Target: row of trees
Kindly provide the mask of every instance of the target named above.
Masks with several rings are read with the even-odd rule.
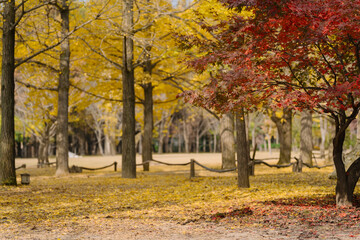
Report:
[[[158,79],[168,74],[174,75],[175,67],[168,69],[162,63],[166,61],[175,61],[167,51],[160,49],[161,45],[169,45],[169,33],[160,33],[164,36],[157,36],[152,30],[160,26],[155,27],[155,22],[164,16],[164,12],[174,12],[173,6],[167,2],[153,2],[149,5],[146,1],[134,9],[133,2],[121,1],[71,1],[67,0],[57,1],[22,1],[18,2],[14,1],[1,1],[2,31],[2,100],[1,104],[2,112],[0,183],[16,184],[15,171],[15,138],[14,134],[15,104],[15,81],[35,90],[43,91],[33,91],[29,98],[24,100],[25,105],[18,105],[21,113],[20,118],[25,121],[30,118],[23,118],[24,114],[35,116],[39,122],[35,123],[34,130],[39,126],[43,125],[43,132],[51,132],[52,126],[56,124],[56,137],[57,175],[68,174],[68,132],[69,114],[74,112],[81,113],[86,107],[86,102],[83,98],[81,104],[77,104],[86,92],[91,95],[99,95],[103,98],[113,101],[123,101],[126,114],[122,114],[123,138],[124,166],[126,170],[129,161],[133,162],[134,155],[133,146],[135,116],[134,106],[135,102],[134,83],[126,83],[137,74],[145,85],[153,79],[144,80],[144,75],[150,75],[144,70],[146,63],[154,73],[157,66]],[[96,88],[101,85],[101,81],[110,81],[115,78],[117,88],[113,83],[112,88]],[[122,88],[125,93],[123,98],[118,93]],[[137,40],[134,34],[138,32],[142,34]],[[158,56],[148,55],[158,50]],[[157,82],[155,86],[149,86],[151,90],[161,84]],[[131,23],[134,16],[138,18],[136,23]],[[137,102],[145,104],[146,98]],[[132,110],[127,109],[130,101]],[[159,38],[162,44],[157,46]],[[135,68],[142,69],[135,73]],[[74,95],[69,100],[69,93]],[[135,55],[139,59],[132,59]],[[24,110],[31,110],[30,114]],[[129,117],[133,120],[129,124]],[[131,141],[129,148],[127,141]],[[118,81],[124,79],[124,83]],[[147,39],[143,36],[148,34]],[[109,29],[109,31],[99,31]]]
[[[121,134],[122,172],[124,177],[136,177],[135,164],[135,137],[138,131],[137,122],[142,124],[142,153],[144,161],[152,158],[152,137],[154,122],[154,104],[161,104],[162,109],[170,109],[176,101],[176,95],[188,87],[195,85],[205,77],[192,79],[191,71],[184,65],[178,63],[184,54],[175,45],[174,32],[190,30],[201,35],[201,28],[191,19],[195,12],[185,1],[179,1],[176,6],[170,1],[135,1],[107,0],[79,1],[75,0],[19,1],[1,1],[2,47],[2,98],[1,103],[2,115],[0,177],[0,182],[4,184],[16,184],[15,169],[15,150],[21,151],[21,147],[15,147],[15,122],[20,132],[29,132],[38,137],[41,162],[46,160],[51,137],[56,136],[57,175],[68,174],[68,159],[69,139],[76,139],[69,136],[69,123],[72,123],[72,131],[79,131],[79,148],[83,149],[86,133],[81,132],[80,120],[87,121],[90,115],[91,119],[87,124],[92,126],[99,143],[102,134],[113,139],[116,134]],[[220,12],[215,1],[205,2],[201,6],[201,11]],[[110,133],[113,126],[106,130],[100,128],[104,121],[106,126],[114,125],[121,126],[120,133]],[[104,145],[108,152],[115,148],[109,144]],[[143,113],[138,112],[136,105],[142,106]],[[155,114],[161,114],[161,110],[155,110]],[[102,144],[98,144],[101,153]]]
[[[152,137],[152,146],[153,152],[161,153],[168,152],[217,152],[222,151],[224,161],[223,168],[231,168],[235,159],[235,148],[234,125],[232,115],[215,116],[204,110],[183,105],[179,102],[174,108],[162,109],[161,114],[154,114],[155,127]],[[72,119],[69,124],[69,151],[79,155],[112,155],[121,153],[121,130],[122,112],[120,103],[106,103],[102,101],[90,104],[82,113],[72,113]],[[16,121],[16,157],[38,157],[40,164],[48,162],[49,155],[55,155],[56,151],[55,130],[55,121],[38,124],[38,119],[42,117],[27,113],[20,106],[16,108],[18,117]],[[270,116],[257,112],[248,116],[248,129],[251,148],[257,145],[258,149],[272,152],[272,148],[280,148],[280,143],[277,125],[271,120]],[[325,134],[331,132],[331,124],[322,116],[315,115],[314,120],[310,119],[309,127],[310,133],[304,135],[311,137],[306,143],[310,143],[310,160],[302,159],[310,165],[312,145],[321,152],[321,157],[325,158],[325,150],[329,145],[330,134]],[[290,138],[292,142],[289,149],[297,152],[300,148],[300,139],[304,139],[304,136],[300,137],[303,126],[301,114],[294,114],[292,122],[292,133]],[[135,141],[136,141],[137,152],[142,152],[142,140],[141,135],[143,125],[141,116],[137,120]],[[349,131],[349,138],[346,142],[348,148],[353,146],[356,139],[356,125],[352,125]],[[26,105],[19,101],[25,97],[26,93],[22,92],[22,98],[17,98],[19,105]],[[230,167],[226,164],[228,158],[231,163]],[[277,116],[281,119],[281,112],[277,112]],[[158,110],[156,104],[154,109]],[[21,87],[25,90],[29,88]]]

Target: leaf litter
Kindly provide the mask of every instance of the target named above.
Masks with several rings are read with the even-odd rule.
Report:
[[[106,233],[119,234],[122,228],[118,225],[134,226],[131,231],[121,233],[125,237],[133,236],[137,239],[145,239],[149,232],[165,232],[160,239],[179,239],[205,236],[211,228],[214,232],[212,237],[224,237],[253,235],[255,239],[305,239],[309,238],[332,239],[344,239],[360,237],[359,222],[360,224],[359,193],[358,189],[354,208],[335,208],[334,181],[326,178],[331,169],[311,170],[300,174],[271,171],[251,178],[251,189],[237,189],[235,175],[205,176],[190,179],[185,174],[172,174],[140,173],[137,179],[122,179],[119,174],[95,173],[84,173],[62,178],[35,176],[30,185],[14,187],[4,186],[0,188],[0,234],[12,239],[16,237],[37,236],[41,239],[55,238],[72,239],[84,237],[92,231],[103,232],[99,235],[106,239]],[[180,235],[176,235],[178,227],[185,230]]]

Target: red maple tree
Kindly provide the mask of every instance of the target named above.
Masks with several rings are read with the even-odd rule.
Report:
[[[213,75],[210,82],[200,91],[190,91],[183,94],[187,101],[220,111],[237,110],[245,107],[250,110],[256,109],[259,104],[265,104],[271,107],[284,107],[298,110],[309,109],[328,114],[335,121],[336,131],[333,141],[333,157],[337,174],[336,201],[338,206],[349,206],[352,202],[354,189],[360,175],[360,159],[354,162],[346,172],[343,160],[343,144],[348,126],[355,119],[360,107],[360,0],[224,0],[225,4],[231,8],[238,9],[237,14],[230,19],[215,26],[211,26],[201,23],[214,37],[212,40],[199,39],[194,36],[182,36],[189,47],[196,46],[202,51],[207,51],[207,55],[190,60],[189,64],[199,71],[212,69]],[[252,11],[252,17],[243,17],[241,11]]]

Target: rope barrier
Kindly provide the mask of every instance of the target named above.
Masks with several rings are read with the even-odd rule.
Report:
[[[152,159],[139,164],[136,164],[136,166],[139,166],[153,162],[170,166],[185,166],[190,164],[191,165],[190,172],[190,177],[195,177],[195,164],[206,170],[213,172],[222,173],[234,171],[238,170],[236,169],[238,168],[226,169],[215,169],[207,167],[204,165],[193,159],[192,158],[190,162],[178,164],[176,163],[168,163]],[[296,172],[301,172],[302,167],[303,165],[310,168],[318,168],[318,169],[330,166],[332,166],[333,165],[317,166],[311,166],[305,163],[302,163],[299,159],[295,157],[296,162],[292,162],[284,165],[270,164],[264,161],[265,160],[276,160],[279,158],[266,158],[262,160],[256,159],[250,161],[249,163],[249,167],[252,167],[257,164],[263,164],[269,167],[284,168],[293,166],[293,171]]]
[[[182,166],[191,165],[190,172],[190,177],[195,177],[195,164],[204,169],[212,172],[221,173],[236,171],[238,168],[226,169],[215,169],[207,167],[192,158],[190,162],[184,163],[168,163],[153,159],[151,159],[135,165],[140,166],[153,162],[169,166]],[[317,169],[328,167],[333,165],[318,166],[314,165],[312,166],[308,164],[302,162],[302,161],[295,157],[296,162],[292,162],[284,165],[270,164],[263,160],[275,160],[278,158],[266,158],[262,160],[256,159],[249,161],[249,167],[252,167],[257,164],[263,164],[269,167],[283,168],[293,166],[293,172],[301,172],[301,170],[303,165],[309,168],[319,168]],[[95,168],[91,168],[75,166],[74,165],[70,168],[70,172],[82,172],[82,170],[91,170],[89,171],[101,170],[109,167],[114,166],[114,170],[117,171],[117,161],[111,164],[103,167]],[[15,169],[26,168],[25,164]]]
[[[22,165],[14,169],[17,170],[18,170],[22,168],[26,169],[26,164],[22,164]]]
[[[221,170],[209,168],[201,164],[195,160],[194,159],[194,163],[203,168],[209,171],[214,172],[222,173],[227,172],[236,171],[237,169],[238,168],[226,169],[221,169]]]
[[[83,171],[81,170],[91,170],[89,171],[101,170],[109,167],[114,166],[114,170],[116,173],[117,169],[117,162],[115,162],[111,164],[103,167],[95,168],[90,168],[78,166],[73,165],[70,169],[69,169],[71,173],[79,173]]]
[[[86,170],[94,171],[97,170],[101,170],[112,166],[116,163],[112,163],[112,164],[102,167],[96,168],[92,168],[80,167],[81,169]]]
[[[263,164],[269,167],[283,168],[288,167],[289,167],[295,164],[296,163],[290,163],[285,165],[281,165],[271,164],[265,162],[261,160],[253,160],[254,164]]]
[[[167,163],[160,161],[152,159],[153,160],[148,160],[139,164],[136,164],[136,166],[139,166],[144,165],[151,162],[155,162],[161,164],[171,166],[185,166],[190,164],[192,162],[184,163]]]
[[[333,166],[332,164],[321,166],[316,165],[312,165],[312,166],[306,163],[302,162],[302,166],[303,165],[309,168],[315,168],[319,169],[331,166]],[[299,160],[301,159],[299,159],[295,157],[294,157],[297,162],[301,161]]]
[[[309,168],[315,168],[319,169],[327,167],[333,166],[333,164],[330,164],[322,166],[314,165],[312,166],[306,163],[301,163],[304,165]]]

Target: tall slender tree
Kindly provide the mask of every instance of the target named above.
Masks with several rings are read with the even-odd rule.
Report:
[[[124,32],[123,41],[123,60],[122,71],[123,93],[123,121],[122,129],[123,133],[122,140],[122,177],[127,178],[136,178],[136,163],[135,140],[135,96],[134,83],[135,85],[134,76],[134,40],[133,42],[134,34],[134,25],[133,14],[134,0],[124,0],[122,28]]]
[[[14,78],[15,66],[15,37],[16,27],[18,23],[16,19],[16,9],[15,0],[8,1],[3,1],[4,6],[3,17],[2,49],[2,65],[1,69],[2,73],[1,86],[1,123],[0,146],[0,184],[16,185],[15,164],[15,149],[14,126],[14,116],[15,102],[14,98],[15,84]]]
[[[227,113],[222,115],[220,119],[220,137],[221,141],[222,163],[222,168],[225,169],[230,169],[235,167],[236,166],[235,161],[235,140],[234,131],[235,133],[234,124],[234,114],[231,113]]]
[[[277,117],[275,113],[271,115],[271,119],[276,125],[278,131],[280,146],[280,157],[278,163],[279,164],[286,164],[290,163],[291,159],[292,141],[292,113],[291,109],[285,108],[281,117]]]
[[[58,6],[59,8],[61,19],[61,37],[65,39],[61,44],[60,55],[60,69],[58,87],[58,104],[57,127],[56,140],[57,144],[56,155],[56,175],[63,175],[69,173],[68,160],[69,145],[68,134],[68,113],[69,99],[70,77],[70,41],[68,37],[69,33],[69,26],[70,22],[69,17],[69,0],[62,0],[60,5]]]
[[[312,166],[312,152],[313,148],[312,127],[312,113],[308,110],[304,110],[301,114],[301,119],[300,140],[300,157],[303,162],[311,166]]]
[[[247,138],[247,134],[246,121],[244,111],[244,109],[240,109],[236,114],[236,128],[237,136],[236,134],[237,142],[237,161],[238,167],[237,165],[238,177],[238,187],[243,188],[248,188],[250,187],[249,176],[249,165],[250,157],[249,146]]]

